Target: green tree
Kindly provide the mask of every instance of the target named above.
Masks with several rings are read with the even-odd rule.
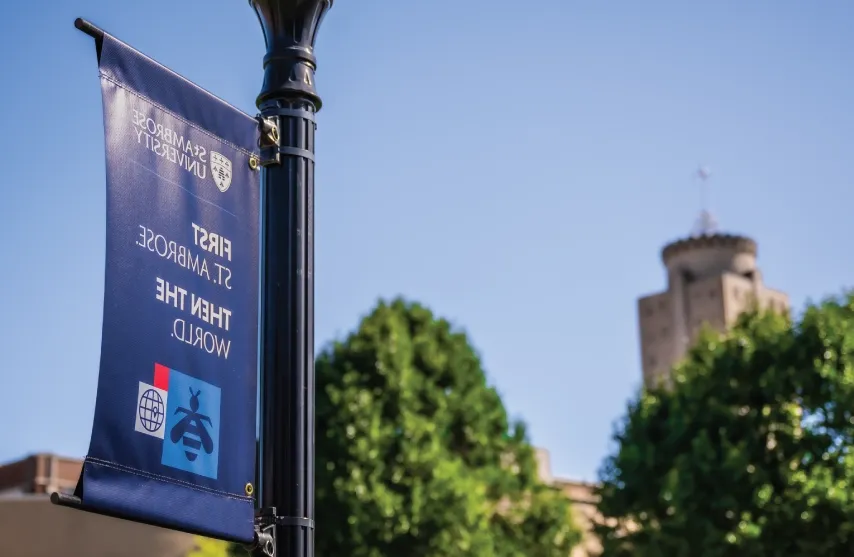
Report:
[[[743,315],[733,330],[723,336],[706,330],[684,361],[675,368],[672,387],[648,389],[629,405],[627,415],[615,434],[618,449],[602,464],[599,509],[604,518],[597,528],[606,556],[728,557],[825,556],[851,555],[854,550],[854,499],[851,449],[854,443],[854,298],[848,296],[807,308],[798,322],[773,313],[751,312]]]
[[[539,482],[534,453],[521,422],[510,422],[498,392],[488,386],[479,359],[465,335],[421,305],[398,300],[380,303],[350,336],[326,348],[317,358],[316,472],[317,548],[318,557],[445,557],[451,555],[490,557],[566,557],[580,536],[571,521],[569,502],[561,493]]]
[[[249,553],[241,546],[222,541],[199,536],[195,536],[195,547],[188,552],[186,557],[249,557]]]

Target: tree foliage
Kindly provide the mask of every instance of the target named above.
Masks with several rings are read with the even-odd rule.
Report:
[[[200,536],[194,536],[195,546],[187,553],[186,557],[249,557],[248,552],[242,546]]]
[[[466,336],[422,306],[397,299],[390,303],[381,302],[344,341],[334,343],[316,358],[317,386],[316,546],[318,557],[445,557],[451,554],[484,557],[566,557],[580,536],[571,521],[569,503],[563,495],[538,481],[535,457],[522,424],[509,420],[499,394],[487,384],[479,359]]]
[[[683,363],[675,368],[672,388],[650,388],[629,405],[627,415],[615,435],[618,447],[601,468],[600,506],[604,522],[596,528],[607,556],[725,557],[828,556],[851,555],[854,550],[854,488],[852,484],[854,433],[854,297],[848,296],[808,308],[798,322],[772,313],[753,312],[743,315],[733,330],[722,336],[706,330]]]

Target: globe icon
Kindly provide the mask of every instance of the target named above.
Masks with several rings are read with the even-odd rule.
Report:
[[[155,389],[149,389],[142,394],[138,408],[140,423],[148,432],[154,432],[161,428],[163,424],[165,414],[165,410],[162,397]]]

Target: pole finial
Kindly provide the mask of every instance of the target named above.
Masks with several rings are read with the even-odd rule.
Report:
[[[315,87],[315,74],[317,63],[314,53],[314,48],[319,27],[325,15],[333,6],[333,0],[250,0],[250,4],[253,8],[261,25],[267,50],[264,60],[265,76],[261,92],[255,102],[259,108],[269,99],[298,99],[310,101],[314,106],[314,112],[320,110],[321,100]]]

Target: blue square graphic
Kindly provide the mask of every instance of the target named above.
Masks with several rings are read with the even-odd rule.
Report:
[[[218,473],[220,429],[220,412],[221,390],[217,387],[174,370],[170,370],[167,406],[166,427],[161,464],[210,478],[216,479]]]

